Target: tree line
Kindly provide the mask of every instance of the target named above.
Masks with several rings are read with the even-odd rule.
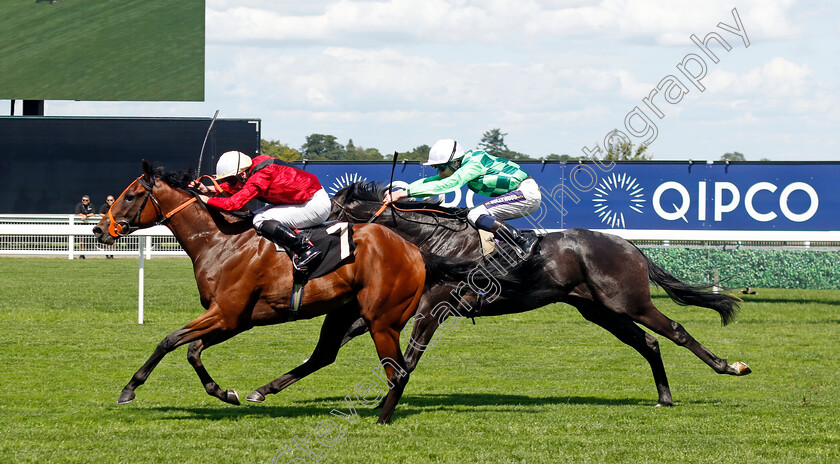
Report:
[[[384,161],[393,159],[393,153],[382,154],[378,149],[358,146],[350,138],[346,144],[341,144],[334,135],[316,134],[308,135],[304,144],[297,149],[275,140],[261,140],[261,154],[291,162],[300,161],[304,159],[316,161]],[[491,155],[516,161],[548,161],[571,162],[588,159],[584,156],[573,156],[566,154],[550,154],[544,157],[534,157],[509,149],[504,139],[509,134],[503,133],[498,127],[484,132],[478,147]],[[618,137],[618,131],[613,131],[614,137],[608,137],[609,143],[606,147],[605,161],[648,161],[652,159],[647,144],[636,146],[629,139]],[[408,152],[399,153],[399,160],[427,161],[430,146],[424,144],[414,148]],[[745,161],[745,156],[739,152],[725,153],[720,159],[732,161]]]

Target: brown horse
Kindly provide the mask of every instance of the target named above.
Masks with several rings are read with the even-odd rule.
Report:
[[[202,304],[206,311],[190,323],[166,336],[121,392],[117,403],[126,404],[135,398],[135,389],[146,381],[151,372],[166,354],[189,342],[188,359],[209,394],[231,404],[239,404],[239,395],[233,390],[222,390],[205,370],[200,358],[202,351],[253,327],[288,322],[291,315],[289,308],[292,285],[292,264],[285,253],[278,253],[272,242],[258,238],[248,221],[230,221],[226,215],[208,209],[185,188],[191,177],[185,173],[166,173],[143,161],[143,175],[131,183],[112,205],[108,215],[93,229],[99,241],[106,244],[137,229],[164,224],[170,229],[192,261]],[[353,225],[356,247],[354,259],[331,273],[309,281],[297,317],[304,320],[326,314],[317,351],[336,351],[346,329],[361,316],[368,326],[391,387],[378,423],[388,422],[408,380],[405,364],[399,344],[400,331],[415,312],[426,284],[431,282],[435,266],[428,266],[418,248],[402,239],[388,228],[375,224]],[[276,379],[250,394],[247,400],[261,402],[268,393],[279,391]]]

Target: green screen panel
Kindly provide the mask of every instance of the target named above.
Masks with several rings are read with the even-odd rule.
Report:
[[[0,0],[0,99],[112,101],[204,101],[204,30],[205,0],[35,0]]]

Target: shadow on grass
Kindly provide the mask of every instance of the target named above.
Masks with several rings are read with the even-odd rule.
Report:
[[[455,394],[434,394],[404,395],[394,414],[394,418],[402,418],[420,414],[425,412],[442,410],[464,412],[515,412],[529,414],[543,413],[545,406],[556,405],[635,406],[655,406],[656,400],[649,398],[607,398],[595,396],[557,396],[539,397],[475,393],[459,393]],[[335,409],[347,414],[349,409],[344,398],[335,396],[302,401],[292,405],[277,406],[247,403],[237,407],[225,405],[194,407],[160,406],[145,408],[126,409],[123,418],[130,420],[129,416],[136,416],[137,420],[236,420],[249,417],[293,418],[300,417],[323,417]],[[379,416],[380,410],[363,406],[353,399],[357,414],[364,420],[369,419],[371,423]],[[709,405],[720,404],[721,400],[695,400],[677,402],[686,405]],[[159,417],[149,417],[150,412],[159,413]]]

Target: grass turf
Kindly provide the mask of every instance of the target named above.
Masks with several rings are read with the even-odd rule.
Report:
[[[0,7],[0,29],[3,33],[0,51],[0,97],[24,100],[107,100],[200,101],[204,99],[204,1],[158,1],[138,0],[102,1],[62,0],[52,4],[48,0],[4,1]]]
[[[459,321],[422,359],[389,426],[376,426],[378,411],[359,404],[353,391],[378,366],[372,343],[366,335],[344,347],[337,362],[260,404],[227,405],[206,395],[181,348],[164,359],[130,405],[115,405],[120,390],[164,336],[201,313],[188,259],[154,259],[146,262],[146,324],[136,324],[137,260],[0,258],[0,462],[292,462],[401,462],[840,462],[840,432],[836,420],[840,394],[836,369],[840,357],[835,345],[840,329],[840,291],[758,290],[758,295],[747,295],[737,322],[722,328],[716,313],[706,309],[677,307],[661,292],[655,292],[655,304],[719,356],[748,363],[755,373],[743,378],[717,375],[691,353],[658,336],[677,407],[655,409],[656,394],[649,368],[641,357],[603,330],[583,320],[572,307],[558,304],[518,315]],[[309,355],[316,340],[321,319],[252,330],[204,352],[204,364],[223,388],[236,388],[242,396],[292,368]],[[346,395],[354,402],[359,421],[352,423],[330,414],[332,409],[348,412]],[[322,429],[329,418],[336,427],[331,431]]]

